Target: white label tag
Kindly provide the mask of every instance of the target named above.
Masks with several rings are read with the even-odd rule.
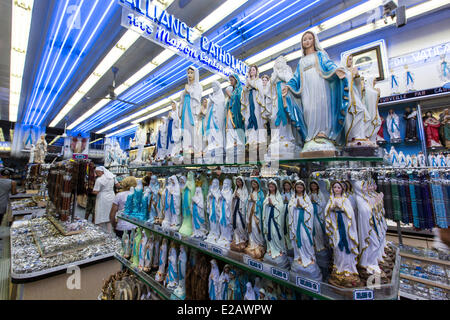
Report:
[[[221,248],[219,248],[212,246],[212,249],[213,253],[223,256],[223,253]]]
[[[296,285],[300,287],[308,290],[313,292],[320,293],[320,283],[315,281],[298,276],[296,278]]]
[[[374,299],[374,295],[373,290],[368,289],[366,290],[354,290],[353,293],[354,300],[372,300]]]
[[[284,270],[273,267],[271,267],[271,275],[287,281],[289,280],[289,272]]]

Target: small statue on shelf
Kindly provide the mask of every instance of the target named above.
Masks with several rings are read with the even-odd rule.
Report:
[[[246,292],[244,298],[244,300],[256,300],[256,296],[253,288],[251,282],[247,282],[246,287]]]
[[[252,190],[247,201],[247,209],[246,207],[247,215],[247,227],[249,240],[248,245],[245,249],[244,252],[252,257],[256,259],[260,259],[264,256],[265,252],[264,242],[263,227],[263,205],[265,196],[264,195],[259,178],[252,178],[251,183]]]
[[[422,151],[420,151],[417,157],[418,165],[420,167],[426,167],[426,162],[425,157]]]
[[[232,184],[231,180],[227,178],[223,182],[220,199],[219,198],[220,204],[220,224],[220,237],[217,244],[229,250],[231,243],[233,239],[233,227],[231,219],[231,215],[233,196]]]
[[[449,63],[445,60],[445,54],[443,54],[440,56],[441,60],[439,64],[439,77],[443,85],[448,84],[450,81],[450,67]]]
[[[202,189],[201,187],[196,187],[194,196],[191,203],[192,207],[192,218],[193,232],[192,237],[201,239],[202,241],[206,236],[208,232],[206,225],[205,214],[204,206],[205,207],[204,199]]]
[[[187,253],[186,248],[183,244],[180,247],[180,252],[179,252],[177,265],[178,271],[178,285],[176,289],[174,291],[174,295],[179,299],[184,300],[186,296],[186,273],[187,257]]]
[[[294,192],[292,189],[292,184],[288,177],[285,178],[281,180],[282,186],[282,190],[281,194],[283,201],[283,207],[284,205],[283,212],[284,225],[283,232],[284,236],[286,245],[286,248],[288,251],[293,249],[291,241],[289,235],[289,225],[288,221],[289,217],[289,205],[290,199],[294,196]]]
[[[196,125],[194,133],[194,153],[195,163],[200,164],[204,163],[203,157],[205,153],[206,145],[206,138],[205,134],[206,130],[206,116],[208,105],[208,101],[207,97],[203,97],[201,100],[200,108],[199,108],[196,121]]]
[[[27,163],[32,164],[34,163],[35,151],[35,145],[33,144],[31,144],[30,153],[29,162]]]
[[[387,130],[389,134],[390,138],[390,143],[397,143],[401,142],[400,128],[400,124],[398,115],[395,113],[393,109],[390,109],[387,118],[386,117]]]
[[[35,147],[34,162],[38,164],[42,164],[45,163],[45,158],[47,151],[47,143],[45,139],[45,135],[43,133],[40,138],[36,144]]]
[[[406,121],[406,128],[405,141],[408,142],[415,142],[418,140],[417,133],[417,113],[416,108],[413,108],[411,112],[411,108],[407,107],[406,106],[404,116],[403,116]]]
[[[219,278],[219,296],[217,300],[227,300],[228,298],[228,289],[230,278],[230,269],[231,271],[230,265],[226,264]]]
[[[160,259],[159,261],[160,255],[161,237],[159,236],[155,236],[154,241],[154,248],[152,262],[152,269],[158,269],[159,267]]]
[[[391,86],[390,84],[391,90],[391,95],[401,94],[400,93],[398,81],[398,78],[394,73],[392,69],[390,69],[391,79]]]
[[[407,92],[415,91],[414,84],[414,73],[409,70],[407,65],[404,65],[405,73],[406,93]]]
[[[241,175],[235,179],[235,190],[233,194],[232,211],[232,221],[234,233],[232,242],[230,248],[234,251],[242,252],[245,248],[247,243],[248,238],[247,234],[246,215],[246,209],[245,207],[248,196],[248,191],[243,177]]]
[[[220,274],[216,259],[213,259],[210,261],[211,265],[211,271],[209,277],[209,283],[208,287],[209,295],[210,300],[219,300],[220,296],[220,281],[219,283]]]
[[[443,153],[444,152],[440,152],[438,156],[437,157],[438,166],[441,167],[446,167],[447,165],[446,158]]]
[[[153,234],[150,234],[145,248],[145,255],[144,266],[143,271],[146,272],[150,272],[150,271],[152,267],[154,251],[154,245],[155,241],[154,236]]]
[[[386,140],[384,138],[384,129],[385,119],[381,116],[380,115],[381,124],[377,133],[377,134],[376,138],[377,144],[382,144],[386,142]]]
[[[178,285],[178,274],[177,261],[178,259],[177,254],[177,250],[175,242],[172,242],[170,246],[168,260],[168,265],[166,277],[165,281],[166,283],[166,287],[171,290],[175,289]]]
[[[400,151],[398,154],[398,161],[399,167],[403,167],[402,168],[406,167],[407,163],[406,157],[403,152],[404,151]]]
[[[142,233],[142,235],[139,246],[139,259],[138,268],[139,270],[143,270],[144,269],[145,261],[145,257],[147,241],[148,241],[147,235],[148,231],[144,230]]]
[[[188,174],[186,183],[182,191],[182,208],[183,222],[180,229],[179,228],[179,233],[186,236],[191,236],[193,232],[192,221],[192,199],[195,193],[195,185],[194,174],[191,170]]]
[[[125,259],[129,259],[130,257],[130,238],[127,230],[125,230],[122,237],[122,255]]]
[[[209,214],[209,233],[207,238],[205,241],[210,242],[208,243],[216,244],[220,237],[220,220],[219,222],[220,216],[220,200],[221,194],[219,186],[219,179],[214,179],[211,185],[208,193],[207,202],[207,211]]]
[[[267,249],[264,256],[264,260],[284,268],[288,266],[289,262],[287,256],[287,251],[283,232],[284,228],[284,205],[283,200],[279,191],[279,188],[275,180],[271,179],[268,184],[269,192],[264,201],[263,206],[263,224],[264,236],[266,240]]]
[[[207,141],[207,146],[205,152],[205,162],[222,164],[223,162],[225,135],[225,124],[224,120],[225,116],[225,97],[218,81],[214,81],[212,84],[213,92],[209,97],[209,104],[206,116],[206,126],[205,133]]]
[[[411,167],[417,167],[419,166],[418,161],[418,159],[416,155],[414,154],[412,155],[411,156]]]
[[[179,159],[181,150],[181,121],[178,114],[177,109],[177,105],[174,100],[170,103],[172,108],[167,117],[167,126],[162,128],[167,128],[167,131],[165,135],[166,139],[162,143],[165,147],[165,156],[169,158],[176,163],[180,163]]]
[[[341,287],[359,287],[361,283],[356,266],[359,254],[358,247],[358,235],[356,223],[356,218],[351,204],[347,197],[343,194],[343,188],[340,182],[335,181],[331,186],[331,194],[325,212],[326,229],[334,255],[333,270],[329,282],[334,285]]]
[[[390,152],[389,153],[389,157],[391,164],[391,166],[396,167],[400,166],[399,165],[399,156],[394,146],[391,146]]]
[[[150,189],[150,196],[148,204],[149,206],[149,217],[147,221],[148,223],[153,224],[157,218],[158,216],[158,208],[161,204],[161,195],[159,194],[160,186],[160,185],[156,176],[152,175],[151,177],[149,189]]]
[[[441,141],[446,148],[450,148],[450,115],[449,108],[445,108],[445,109],[440,115],[440,121],[441,125],[440,130],[440,135]]]
[[[234,74],[229,76],[229,79],[231,86],[227,87],[225,91],[228,98],[226,106],[226,118],[225,122],[226,134],[226,149],[225,147],[226,155],[226,163],[243,163],[245,159],[245,125],[242,113],[241,99],[242,93],[242,85],[238,75]],[[237,159],[235,161],[235,155]]]
[[[325,207],[327,203],[323,194],[320,189],[319,183],[315,180],[311,180],[309,187],[309,195],[313,208],[313,218],[314,222],[312,235],[314,239],[314,244],[316,255],[319,259],[320,256],[327,256],[327,243],[325,226],[324,211]]]
[[[432,112],[428,111],[425,116],[423,121],[426,138],[427,146],[428,148],[433,147],[442,147],[442,145],[439,138],[439,131],[440,123],[437,119],[433,117]]]
[[[439,167],[438,160],[436,156],[437,155],[432,154],[431,153],[428,157],[429,166],[434,167]]]
[[[167,259],[167,255],[168,239],[164,238],[161,245],[160,244],[159,253],[159,263],[158,270],[155,276],[155,280],[158,282],[162,282],[165,278],[165,274]]]
[[[309,197],[306,192],[306,184],[301,180],[297,180],[294,186],[295,196],[291,198],[289,205],[289,230],[290,236],[294,250],[294,260],[291,266],[291,270],[297,273],[301,274],[310,279],[318,281],[322,281],[322,274],[316,262],[313,233],[314,227],[314,207]]]
[[[227,300],[241,300],[242,298],[242,293],[239,281],[237,276],[237,272],[236,271],[232,269],[229,273],[229,280],[228,287]]]

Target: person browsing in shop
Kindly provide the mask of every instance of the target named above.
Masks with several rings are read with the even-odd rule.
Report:
[[[96,195],[96,203],[95,208],[94,223],[101,226],[105,231],[111,231],[111,225],[109,219],[109,215],[115,195],[114,191],[114,187],[117,182],[115,175],[110,172],[109,170],[102,166],[98,166],[95,170],[97,177],[92,193],[92,194]]]
[[[3,217],[6,212],[7,207],[9,202],[9,194],[13,195],[17,194],[16,187],[16,182],[10,179],[9,180],[10,174],[11,174],[9,170],[5,169],[4,169],[0,171],[0,225],[1,225],[3,218]]]
[[[130,189],[137,186],[137,181],[135,177],[130,176],[125,178],[121,181],[121,191],[116,195],[111,208],[110,215],[110,222],[114,229],[116,235],[120,238],[122,237],[124,231],[131,230],[136,227],[134,225],[128,222],[121,219],[117,219],[116,215],[124,209],[127,198],[130,193]]]

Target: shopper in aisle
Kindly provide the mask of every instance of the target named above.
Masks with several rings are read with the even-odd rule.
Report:
[[[16,182],[10,179],[9,180],[10,174],[11,174],[9,170],[5,169],[4,169],[0,171],[0,226],[2,223],[3,217],[6,212],[7,207],[8,205],[10,192],[12,195],[17,194],[16,189]]]
[[[130,193],[130,189],[137,186],[137,182],[136,177],[130,176],[123,179],[120,184],[121,186],[121,191],[115,197],[111,207],[109,219],[115,233],[121,239],[124,231],[132,230],[136,226],[121,219],[116,218],[117,213],[124,209],[127,198]]]
[[[94,219],[94,223],[100,225],[103,229],[107,231],[111,231],[111,225],[109,215],[115,195],[114,191],[114,187],[117,182],[114,174],[113,174],[103,166],[100,166],[95,169],[95,172],[98,177],[96,180],[92,194],[93,192],[97,197],[96,202]]]

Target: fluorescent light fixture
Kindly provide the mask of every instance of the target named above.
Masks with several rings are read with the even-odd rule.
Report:
[[[396,22],[390,18],[385,25],[383,18],[375,22],[346,32],[320,42],[323,48],[329,47],[349,40],[354,38],[391,25]],[[352,19],[361,14],[364,13],[363,8],[366,8],[366,11],[374,9],[380,5],[380,1],[369,1],[361,5],[353,8],[332,18],[332,23],[328,23],[328,20],[321,24],[324,26],[319,31],[313,30],[319,33],[324,30],[332,27],[346,21],[345,19]],[[246,60],[246,63],[253,64],[290,47],[298,44],[301,40],[302,32]],[[431,0],[410,8],[405,11],[408,18],[414,17],[418,15],[423,14],[447,4],[447,0]],[[153,104],[142,110],[137,115],[136,113],[99,131],[99,133],[107,131],[117,125],[122,124],[142,114],[144,110],[150,111],[164,105],[164,99],[154,104]],[[166,108],[153,113],[131,122],[137,124],[169,110],[170,109]],[[287,61],[291,61],[300,58],[302,54],[300,49],[285,56]],[[201,85],[205,86],[215,80],[222,78],[216,74],[201,81]],[[260,72],[264,72],[273,68],[274,60],[259,67]],[[221,84],[222,87],[227,86],[226,82]],[[203,94],[203,96],[209,93],[207,89]]]
[[[119,95],[142,79],[144,77],[150,73],[160,65],[177,54],[168,49],[165,49],[160,53],[156,57],[127,80],[115,90],[116,95]],[[223,7],[220,14],[215,10],[199,23],[195,28],[201,30],[197,27],[200,27],[203,33],[209,30],[219,23],[238,8],[247,2],[249,0],[228,0],[217,9],[219,9]],[[84,114],[68,126],[68,129],[72,129],[93,114],[96,110],[91,112],[92,108],[86,112],[90,115]],[[108,103],[107,100],[99,109]],[[117,125],[115,123],[113,127]]]
[[[62,135],[58,135],[48,144],[51,145],[57,141],[61,136]]]
[[[95,140],[90,142],[89,144],[92,144],[104,139],[105,138],[99,138]]]
[[[20,98],[21,94],[23,73],[24,69],[28,45],[32,15],[34,0],[11,0],[12,4],[12,17],[11,40],[10,76],[10,86],[9,109],[9,121],[13,122],[17,121]]]
[[[123,128],[119,130],[109,134],[105,136],[106,138],[114,136],[120,133],[130,129],[138,127],[136,126],[138,125],[133,125],[135,124],[131,125],[127,127]]]

